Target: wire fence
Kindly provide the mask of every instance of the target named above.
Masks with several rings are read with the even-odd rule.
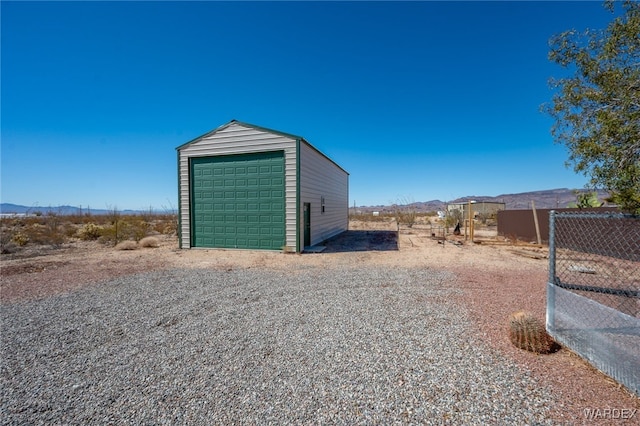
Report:
[[[640,217],[615,213],[551,212],[549,240],[550,255],[549,278],[547,289],[547,329],[556,340],[589,361],[596,367],[640,396]]]

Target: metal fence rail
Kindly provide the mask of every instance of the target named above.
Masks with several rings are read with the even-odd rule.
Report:
[[[550,217],[549,247],[550,251],[549,281],[547,285],[547,330],[559,342],[588,360],[597,368],[614,378],[640,396],[640,217],[616,213],[550,212]]]

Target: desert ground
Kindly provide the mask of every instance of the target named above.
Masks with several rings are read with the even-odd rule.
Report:
[[[640,399],[565,348],[551,354],[539,355],[515,348],[507,337],[507,317],[517,310],[527,310],[543,321],[545,317],[545,286],[547,281],[548,261],[546,248],[522,242],[509,242],[496,237],[494,228],[476,229],[475,244],[461,236],[447,235],[445,242],[429,225],[419,223],[410,228],[398,228],[393,220],[367,221],[351,220],[349,231],[326,242],[326,249],[320,253],[293,254],[267,251],[179,249],[176,236],[156,235],[159,247],[122,250],[94,241],[71,241],[56,248],[26,247],[18,253],[1,255],[0,300],[3,308],[22,303],[32,303],[62,294],[70,294],[91,286],[100,286],[112,279],[159,270],[182,269],[221,270],[240,270],[244,269],[286,272],[295,266],[327,271],[337,266],[408,268],[450,272],[453,277],[453,284],[461,291],[453,296],[455,302],[470,315],[474,332],[491,349],[513,362],[554,395],[555,402],[549,413],[549,419],[555,424],[590,424],[594,421],[585,418],[585,409],[621,409],[640,410]],[[640,413],[636,413],[626,424],[640,424]],[[610,420],[600,419],[596,424],[607,424]],[[611,424],[623,424],[624,420],[616,419]]]

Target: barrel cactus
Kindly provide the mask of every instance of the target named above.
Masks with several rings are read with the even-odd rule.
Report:
[[[523,311],[519,311],[510,315],[509,320],[509,337],[512,343],[518,348],[540,354],[544,354],[556,351],[558,346],[550,335],[546,331],[544,324],[529,312]]]

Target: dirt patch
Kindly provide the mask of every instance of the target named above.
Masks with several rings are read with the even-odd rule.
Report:
[[[3,277],[19,274],[29,273],[27,274],[35,273],[39,273],[44,271],[47,269],[54,269],[65,266],[70,262],[67,261],[36,261],[27,263],[2,266],[1,272]]]

